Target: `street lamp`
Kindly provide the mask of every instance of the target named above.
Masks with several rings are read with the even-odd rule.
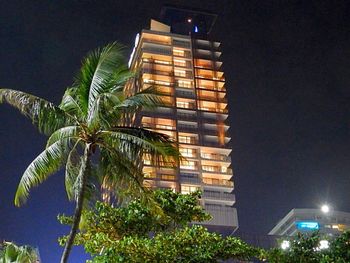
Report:
[[[326,204],[325,204],[321,206],[321,211],[324,213],[328,213],[330,211],[330,207]]]

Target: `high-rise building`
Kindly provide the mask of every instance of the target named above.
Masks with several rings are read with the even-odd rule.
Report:
[[[144,160],[143,169],[146,175],[145,183],[152,187],[169,188],[186,193],[201,189],[203,193],[202,197],[205,208],[214,218],[210,221],[204,223],[210,228],[222,232],[234,232],[238,227],[237,211],[233,206],[235,204],[234,185],[232,179],[230,137],[228,133],[229,126],[227,122],[228,114],[225,80],[222,70],[220,43],[209,39],[211,29],[216,21],[216,15],[208,12],[189,10],[167,6],[162,9],[160,19],[150,21],[150,29],[143,29],[136,37],[135,46],[130,58],[129,67],[140,74],[136,87],[141,90],[152,85],[163,94],[162,99],[167,105],[158,108],[154,111],[143,111],[137,116],[135,121],[142,126],[169,135],[178,142],[180,152],[186,159],[176,167],[168,166],[157,167],[151,166],[149,160]]]

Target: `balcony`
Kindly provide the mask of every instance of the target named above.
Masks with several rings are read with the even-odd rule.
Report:
[[[163,39],[165,40],[163,40],[151,38],[145,37],[143,37],[142,40],[143,43],[155,44],[166,45],[171,45],[171,43],[170,39],[168,40]]]
[[[142,126],[145,128],[155,129],[170,130],[175,130],[175,126],[167,125],[160,124],[150,123],[142,123]]]
[[[172,54],[171,50],[169,49],[165,49],[154,47],[144,47],[140,49],[143,51],[141,52],[148,53],[157,54],[171,56]]]
[[[198,174],[180,174],[180,182],[184,184],[195,184],[199,185],[201,184],[201,180],[198,176]]]
[[[177,115],[178,119],[184,120],[197,121],[197,117],[196,112],[190,113],[179,112],[179,111],[178,109]]]
[[[197,130],[198,129],[197,124],[186,124],[178,123],[177,127],[179,132],[193,132]]]
[[[173,49],[173,55],[174,57],[185,58],[191,58],[191,53],[190,51],[186,51],[182,50]]]
[[[214,112],[219,113],[228,113],[228,110],[226,109],[215,108],[209,107],[199,107],[198,109],[202,111]]]
[[[223,179],[217,179],[207,178],[203,178],[203,183],[206,185],[210,186],[214,186],[223,187],[232,188],[234,187],[234,183],[231,181]]]
[[[194,98],[196,97],[195,94],[194,90],[182,90],[176,89],[175,93],[176,95],[176,97],[190,98]]]
[[[172,77],[174,75],[172,71],[166,72],[168,71],[163,71],[147,68],[143,68],[142,71],[142,73],[145,73],[155,75],[162,75]]]
[[[214,160],[227,162],[231,162],[231,160],[230,156],[228,156],[220,154],[211,154],[201,153],[201,158],[207,160]]]
[[[195,41],[195,45],[196,47],[200,47],[204,49],[214,49],[218,50],[220,46],[220,42],[216,42],[205,40],[200,39],[196,39]]]
[[[225,78],[223,77],[215,77],[211,75],[200,74],[196,74],[196,78],[205,79],[213,80],[218,81],[225,81]]]
[[[223,201],[227,201],[233,204],[235,203],[235,195],[232,193],[227,192],[211,191],[203,191],[202,197],[207,200],[214,200]]]
[[[205,166],[207,165],[203,165],[202,168],[203,173],[211,174],[209,173],[216,174],[228,175],[232,176],[233,174],[233,173],[232,169],[228,168],[225,170],[221,170],[220,167],[216,166],[214,166],[214,169],[206,169]]]
[[[189,41],[185,41],[173,39],[173,46],[186,48],[190,48],[191,46],[190,42]]]
[[[201,100],[211,101],[216,102],[223,103],[227,103],[227,99],[226,97],[222,97],[208,96],[200,95],[197,97]]]
[[[200,117],[203,121],[203,123],[213,124],[217,124],[219,122],[223,122],[227,119],[228,115],[229,114],[222,113],[204,112],[200,112]]]

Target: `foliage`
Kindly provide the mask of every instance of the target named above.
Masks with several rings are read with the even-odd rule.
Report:
[[[0,246],[0,263],[36,263],[38,259],[38,255],[35,249],[29,246],[18,246],[15,244],[11,242],[3,242]]]
[[[200,191],[186,195],[166,190],[155,190],[154,199],[159,208],[158,210],[139,199],[134,200],[124,207],[115,208],[105,203],[98,202],[94,210],[84,212],[84,229],[77,236],[75,245],[84,245],[85,250],[93,256],[92,262],[215,262],[229,258],[242,259],[248,259],[259,255],[260,251],[251,247],[237,238],[231,237],[224,238],[217,233],[209,233],[207,229],[201,226],[194,225],[189,228],[188,223],[192,221],[205,221],[210,219],[210,215],[205,212],[198,202]],[[71,218],[66,216],[58,216],[61,223],[71,223]],[[64,237],[59,242],[64,245]]]
[[[309,235],[305,234],[298,234],[296,238],[292,238],[289,240],[290,244],[290,247],[284,250],[280,248],[275,248],[265,252],[265,259],[272,263],[293,263],[297,262],[304,263],[343,263],[350,262],[350,232],[345,232],[339,236],[332,239],[328,237],[329,244],[329,248],[320,249],[320,240],[324,240],[325,238],[317,232],[314,232]]]
[[[343,263],[350,262],[350,231],[346,231],[348,232],[345,232],[330,243],[330,247],[328,255],[327,255],[330,260],[330,262]]]
[[[130,72],[126,65],[121,46],[117,43],[113,43],[89,53],[83,61],[82,66],[71,87],[67,89],[63,96],[61,103],[57,106],[47,100],[19,91],[8,89],[0,89],[0,103],[7,103],[18,109],[22,114],[31,119],[34,125],[38,127],[39,131],[49,136],[45,150],[35,158],[25,171],[19,183],[15,197],[15,203],[18,207],[27,201],[31,188],[36,187],[61,168],[65,168],[65,181],[66,191],[69,199],[76,202],[75,214],[69,238],[61,262],[66,262],[79,224],[83,207],[87,205],[86,201],[92,199],[101,185],[107,186],[111,193],[115,192],[131,194],[147,197],[146,191],[142,186],[143,175],[140,165],[141,157],[149,159],[154,166],[163,163],[175,164],[180,156],[174,141],[166,135],[138,127],[131,127],[128,121],[142,108],[152,109],[161,104],[161,100],[152,86],[128,96],[127,87],[134,89],[133,82],[134,73]]]
[[[178,262],[218,262],[222,260],[231,259],[249,260],[259,254],[259,250],[253,248],[237,238],[231,237],[224,238],[218,234],[208,232],[208,230],[202,226],[195,225],[191,227],[187,227],[168,232],[161,232],[157,234],[152,238],[146,237],[130,236],[126,236],[119,240],[113,240],[99,252],[101,253],[93,258],[90,262],[142,262],[163,262],[167,263]]]

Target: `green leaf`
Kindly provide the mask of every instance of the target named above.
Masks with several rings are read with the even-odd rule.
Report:
[[[71,138],[77,140],[81,129],[79,126],[66,126],[55,131],[49,138],[47,142],[46,148],[58,141],[65,142],[69,142]]]
[[[15,205],[19,206],[26,202],[31,188],[36,186],[43,182],[52,174],[59,170],[66,160],[68,155],[69,151],[61,141],[57,141],[46,149],[38,156],[36,157],[26,170],[23,175],[18,186],[15,197]]]
[[[73,123],[72,119],[62,110],[50,102],[30,94],[19,91],[8,89],[0,89],[0,103],[5,102],[18,109],[22,114],[31,119],[33,124],[38,127],[39,131],[47,135],[49,135],[58,129],[64,126],[68,123]]]
[[[78,190],[79,192],[77,181],[77,179],[81,165],[81,157],[77,150],[77,147],[79,142],[76,142],[76,143],[73,147],[68,156],[66,164],[65,177],[65,185],[66,191],[68,198],[70,201],[75,200]]]

